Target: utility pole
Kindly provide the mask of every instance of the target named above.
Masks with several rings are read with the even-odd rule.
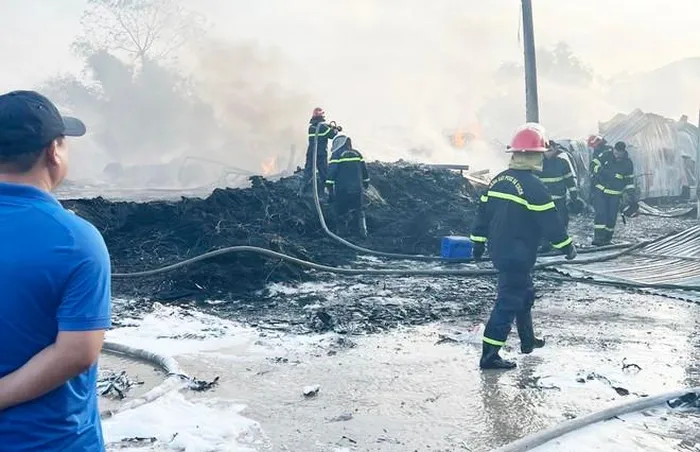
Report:
[[[522,0],[523,31],[524,51],[525,84],[526,100],[526,122],[539,122],[538,90],[537,81],[536,57],[532,5],[532,0]]]

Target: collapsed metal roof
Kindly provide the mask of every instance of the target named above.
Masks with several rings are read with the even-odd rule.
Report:
[[[681,195],[682,187],[692,185],[695,181],[694,174],[689,174],[687,159],[695,160],[698,149],[698,128],[685,121],[675,121],[655,114],[645,113],[638,109],[627,115],[619,114],[608,121],[599,123],[600,134],[611,144],[620,141],[627,142],[630,156],[634,163],[637,182],[642,198],[677,196]]]
[[[681,298],[690,299],[700,302],[700,225],[698,225],[655,242],[619,258],[603,262],[578,265],[567,265],[559,269],[560,273],[575,277],[586,277],[594,280],[638,284],[645,285],[654,284],[667,286],[664,295],[671,293]],[[657,293],[661,290],[649,287],[649,291]]]

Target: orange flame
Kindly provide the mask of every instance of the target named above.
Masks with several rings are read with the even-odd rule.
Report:
[[[261,170],[263,176],[268,176],[274,174],[278,172],[278,161],[277,156],[273,156],[264,160],[261,164]]]

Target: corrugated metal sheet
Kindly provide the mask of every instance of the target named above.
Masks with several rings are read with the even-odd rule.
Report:
[[[617,115],[609,121],[599,124],[599,132],[611,145],[620,140],[626,142],[630,150],[630,158],[634,161],[638,187],[640,190],[642,199],[657,197],[680,196],[683,186],[691,183],[687,169],[689,159],[694,160],[697,152],[697,128],[687,123],[682,123],[657,115],[636,110],[628,115]]]
[[[610,261],[590,264],[565,266],[560,272],[574,276],[584,276],[599,280],[629,282],[647,284],[665,284],[673,286],[692,286],[697,287],[697,291],[691,292],[692,298],[700,300],[700,226],[696,226],[659,241],[630,254]],[[687,298],[689,292],[685,291],[683,295]]]

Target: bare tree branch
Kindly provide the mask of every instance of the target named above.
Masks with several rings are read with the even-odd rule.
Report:
[[[188,40],[203,29],[203,22],[200,16],[182,7],[178,0],[89,0],[88,7],[83,16],[84,35],[77,42],[76,49],[84,51],[86,42],[93,49],[113,50],[123,52],[127,58],[143,60],[147,58],[154,60],[164,59],[174,51],[186,44]]]

